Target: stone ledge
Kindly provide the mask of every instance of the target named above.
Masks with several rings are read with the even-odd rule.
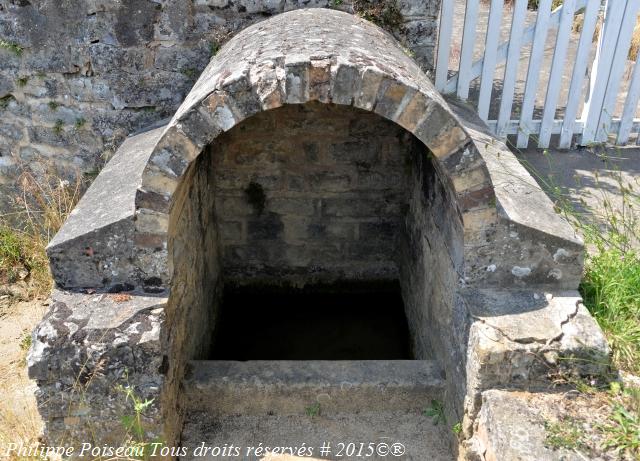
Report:
[[[549,384],[549,377],[558,372],[575,376],[601,376],[607,373],[610,365],[608,344],[600,328],[583,305],[577,292],[563,292],[549,293],[530,291],[502,291],[467,289],[459,293],[460,297],[471,317],[467,349],[465,415],[465,435],[471,435],[471,426],[480,409],[481,394],[488,389],[517,389],[546,388]]]
[[[134,292],[127,294],[84,294],[54,290],[49,310],[32,335],[32,345],[28,355],[28,376],[38,382],[36,394],[39,410],[47,422],[44,437],[51,444],[77,445],[85,441],[87,434],[101,434],[102,442],[121,443],[125,435],[121,417],[132,413],[131,404],[123,393],[117,391],[118,385],[131,387],[139,398],[154,399],[154,403],[144,414],[143,425],[150,440],[162,435],[159,400],[165,379],[162,372],[166,365],[163,359],[160,337],[167,297],[153,297]]]
[[[441,400],[444,383],[443,373],[434,361],[424,360],[405,360],[327,361],[306,360],[302,361],[191,361],[188,367],[192,370],[185,383],[187,410],[206,411],[211,415],[262,415],[272,412],[276,414],[303,415],[307,407],[315,403],[321,403],[323,414],[398,411],[421,411],[432,399]]]
[[[582,274],[584,244],[567,220],[557,213],[552,202],[504,143],[491,134],[486,126],[472,110],[458,101],[450,99],[448,103],[456,115],[461,120],[473,142],[472,149],[476,149],[486,165],[495,196],[495,203],[488,208],[498,214],[497,222],[481,215],[483,210],[471,210],[472,214],[480,215],[469,224],[465,224],[465,231],[476,234],[476,239],[483,234],[487,236],[486,241],[467,242],[468,255],[465,274],[471,284],[478,286],[498,285],[507,288],[514,286],[519,288],[536,287],[551,289],[578,289]],[[483,249],[488,241],[501,248],[501,252],[494,251],[487,254]]]
[[[160,127],[131,137],[126,140],[98,176],[69,216],[60,230],[48,245],[47,250],[54,279],[58,286],[66,288],[94,288],[130,283],[136,280],[139,271],[130,263],[134,253],[134,222],[136,193],[141,182],[142,174],[151,154],[165,127]]]

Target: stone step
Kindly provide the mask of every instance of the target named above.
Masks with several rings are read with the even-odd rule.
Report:
[[[213,416],[205,411],[190,411],[187,416],[182,436],[182,448],[186,452],[180,455],[180,460],[228,460],[295,461],[363,459],[371,461],[378,460],[454,461],[449,443],[453,440],[450,425],[436,424],[420,411],[404,412],[386,412],[359,414],[343,414],[326,416],[321,413],[317,416],[299,415],[259,415]],[[320,448],[330,446],[330,452],[321,453]],[[210,449],[203,455],[203,446]],[[265,452],[267,447],[271,449],[269,455]],[[264,450],[256,452],[256,447],[260,447]],[[275,453],[285,451],[285,455]]]
[[[434,361],[417,360],[371,361],[192,361],[184,384],[186,410],[203,411],[211,415],[303,415],[312,412],[311,408],[318,405],[324,415],[332,414],[395,411],[420,411],[429,405],[432,399],[442,400],[444,381],[442,373]]]

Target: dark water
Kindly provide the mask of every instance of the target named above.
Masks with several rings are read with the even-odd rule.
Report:
[[[214,345],[210,358],[216,360],[374,360],[411,359],[407,324],[402,300],[399,290],[368,291],[364,293],[346,292],[302,292],[298,291],[282,292],[234,289],[225,291],[221,308],[221,315],[216,329]]]

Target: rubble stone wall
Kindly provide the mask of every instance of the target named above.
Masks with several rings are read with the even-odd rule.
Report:
[[[65,174],[81,173],[91,180],[127,136],[173,114],[219,47],[231,37],[249,25],[286,11],[301,8],[326,7],[361,14],[389,29],[426,71],[432,69],[439,0],[377,0],[336,2],[332,0],[132,0],[123,1],[90,0],[0,0],[0,210],[6,210],[14,196],[16,177],[23,166],[41,172],[36,162],[50,163]],[[370,14],[380,4],[391,6],[396,14],[394,23]]]

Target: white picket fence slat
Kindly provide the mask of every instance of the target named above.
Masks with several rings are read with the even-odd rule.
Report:
[[[458,74],[458,81],[457,94],[458,98],[465,100],[468,98],[470,82],[471,82],[471,68],[473,61],[473,54],[475,43],[476,26],[478,15],[479,3],[475,0],[467,0],[465,13],[465,17],[462,46],[460,58],[460,62]]]
[[[607,82],[601,117],[598,124],[598,131],[596,135],[596,141],[602,142],[606,141],[613,115],[614,107],[617,101],[622,77],[623,75],[633,32],[637,19],[638,12],[640,7],[640,1],[635,0],[627,2],[618,36],[610,74]]]
[[[527,45],[533,41],[535,34],[535,25],[525,29],[522,35],[522,45]],[[445,85],[438,89],[446,93],[452,93],[456,91],[457,85],[457,74],[447,81]],[[497,59],[499,63],[506,59],[509,47],[509,41],[500,44],[497,51]],[[483,58],[474,62],[471,72],[471,78],[474,79],[481,75],[484,62]],[[561,8],[557,8],[552,14],[550,20],[550,27],[558,27],[560,20]],[[453,9],[455,0],[442,0],[442,8],[451,9],[451,22],[453,19]],[[594,0],[578,0],[576,8],[583,8],[588,2]],[[449,35],[452,31],[452,22],[449,31]],[[504,1],[500,6],[501,8],[504,4]],[[451,40],[449,36],[449,45]]]
[[[510,120],[513,103],[513,97],[515,89],[516,80],[518,65],[520,60],[521,32],[525,22],[527,9],[527,0],[516,0],[513,13],[512,25],[504,77],[502,95],[497,124],[496,134],[503,137],[505,128]]]
[[[522,148],[527,147],[529,140],[529,136],[533,133],[529,126],[532,119],[540,73],[541,68],[544,55],[544,51],[551,9],[551,0],[541,0],[539,4],[539,9],[535,29],[535,37],[532,46],[528,69],[520,120],[520,127],[517,140],[517,147]]]
[[[443,91],[447,83],[448,73],[448,67],[450,52],[453,29],[453,25],[454,1],[443,1],[441,5],[439,33],[438,44],[438,48],[435,77],[435,84],[437,91]]]
[[[497,61],[497,52],[500,35],[500,24],[502,20],[503,4],[503,0],[492,0],[489,15],[485,45],[484,62],[482,68],[481,82],[478,103],[478,112],[480,117],[484,120],[488,118],[496,65]]]
[[[558,147],[562,149],[568,149],[575,133],[575,120],[581,100],[581,93],[588,66],[588,59],[592,44],[592,40],[597,23],[600,6],[600,1],[590,1],[586,6],[583,17],[583,24],[579,42],[576,54],[575,62],[568,96],[560,139]]]
[[[545,100],[541,126],[539,134],[538,147],[547,148],[549,145],[551,135],[550,128],[554,120],[561,88],[563,71],[566,58],[568,45],[574,17],[575,5],[575,0],[565,0],[561,12],[562,12],[556,42],[547,91]]]
[[[623,145],[627,143],[632,129],[633,120],[640,98],[640,60],[637,60],[635,64],[623,112],[620,126],[616,143],[619,145]],[[638,137],[638,143],[640,143],[640,137]]]
[[[581,145],[606,141],[610,135],[616,135],[617,144],[628,144],[631,134],[638,134],[637,141],[640,145],[640,119],[634,119],[640,99],[640,65],[635,64],[621,116],[615,117],[614,111],[617,107],[633,31],[640,11],[640,0],[565,0],[561,6],[551,12],[551,0],[540,0],[537,13],[527,10],[527,0],[515,0],[511,17],[511,28],[508,40],[499,44],[504,6],[504,0],[490,0],[487,25],[482,56],[473,62],[475,44],[479,38],[477,29],[481,0],[466,0],[459,64],[456,72],[450,77],[449,61],[454,28],[455,0],[442,0],[436,72],[436,88],[443,93],[454,93],[462,100],[468,99],[474,80],[480,77],[477,104],[478,114],[498,136],[517,135],[516,147],[522,148],[528,145],[531,137],[537,139],[538,147],[549,148],[552,135],[559,135],[558,148],[569,148],[575,135]],[[582,27],[571,61],[567,62],[569,46],[573,39],[574,16],[582,12]],[[599,33],[595,58],[590,62],[593,49],[592,41],[600,11],[604,11],[603,24]],[[557,30],[550,65],[546,60],[549,32],[552,28]],[[523,89],[518,84],[518,70],[524,59],[529,59]],[[542,90],[545,96],[540,119],[534,119],[537,97]],[[523,97],[518,121],[511,118],[516,96]],[[490,119],[491,102],[499,98],[496,119]],[[504,74],[496,83],[495,76],[497,66],[504,62]],[[548,72],[545,88],[539,88],[541,72]],[[522,58],[522,48],[531,43],[531,51],[528,58]],[[528,15],[537,14],[533,26],[525,27]],[[583,90],[589,68],[591,72],[587,93]],[[564,106],[563,119],[556,120],[556,111]],[[571,77],[566,89],[563,75],[569,70]],[[582,104],[583,108],[580,118],[576,117]]]

